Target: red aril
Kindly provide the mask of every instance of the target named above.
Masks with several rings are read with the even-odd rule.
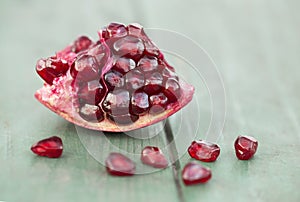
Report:
[[[198,140],[200,141],[193,141],[189,147],[188,150],[189,155],[193,158],[204,162],[211,162],[216,161],[220,153],[220,147],[216,144],[211,143],[203,140]]]
[[[123,155],[119,153],[110,153],[105,162],[107,171],[109,174],[117,176],[130,176],[135,174],[135,163],[130,159]]]
[[[205,183],[210,180],[211,176],[212,176],[211,171],[209,168],[203,167],[203,166],[199,164],[194,162],[191,162],[187,164],[186,165],[182,171],[182,179],[185,185],[193,185],[201,183]]]
[[[151,146],[147,146],[142,150],[141,157],[141,161],[145,164],[149,165],[156,168],[165,168],[168,166],[168,162],[166,158],[162,152],[158,147]]]
[[[241,160],[247,160],[253,157],[256,152],[258,146],[258,142],[255,138],[248,136],[238,136],[234,143],[235,151],[237,158]]]
[[[63,144],[61,138],[57,137],[58,136],[55,136],[41,140],[33,145],[32,145],[31,149],[33,153],[38,154],[36,155],[52,158],[58,158],[62,155],[63,149]]]
[[[41,78],[45,80],[44,86],[35,93],[35,97],[44,105],[67,120],[80,126],[87,128],[96,130],[116,132],[133,130],[156,123],[172,115],[189,103],[192,99],[194,91],[194,87],[184,81],[176,74],[175,69],[167,63],[162,53],[154,44],[145,33],[142,27],[137,24],[131,24],[127,26],[119,23],[112,23],[99,31],[99,40],[95,42],[85,36],[80,37],[71,44],[61,51],[58,51],[55,56],[44,59],[38,61],[36,69]]]

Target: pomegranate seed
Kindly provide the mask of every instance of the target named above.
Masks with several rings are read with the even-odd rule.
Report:
[[[235,150],[236,155],[238,159],[243,160],[247,160],[253,157],[256,152],[258,146],[258,142],[255,138],[248,136],[238,136],[234,144]]]
[[[140,88],[145,85],[144,84],[145,80],[144,81],[144,76],[140,71],[136,70],[133,70],[129,72],[126,75],[126,82],[127,88],[131,89],[132,90],[136,90]]]
[[[115,115],[120,115],[129,113],[130,100],[130,96],[128,91],[124,90],[114,90],[116,91],[109,92],[106,97],[102,104],[103,110],[105,110],[108,114]]]
[[[170,78],[174,79],[178,81],[179,79],[176,73],[172,71],[168,68],[164,68],[162,71],[162,74],[165,80],[168,80],[166,79]]]
[[[87,36],[82,36],[80,37],[75,41],[73,46],[72,49],[73,52],[78,53],[78,52],[86,50],[91,46],[92,42]]]
[[[210,180],[211,176],[212,176],[211,171],[210,169],[199,164],[194,162],[189,162],[191,163],[187,163],[182,172],[182,178],[185,185],[193,185],[201,183],[205,183]]]
[[[178,81],[177,81],[174,79],[169,79],[166,81],[165,88],[165,93],[168,98],[170,101],[171,102],[175,102],[179,99],[181,95],[180,88]]]
[[[144,45],[141,39],[131,36],[126,36],[122,38],[121,38],[114,43],[114,49],[120,57],[121,56],[126,56],[132,58],[133,58],[136,60],[138,60],[143,53],[144,49]]]
[[[152,114],[157,114],[162,112],[166,109],[168,102],[168,98],[162,93],[161,93],[154,95],[150,96],[150,107],[151,105],[149,113]]]
[[[136,65],[135,64],[134,60],[133,60],[129,58],[124,58],[122,57],[118,59],[112,69],[113,69],[124,74],[135,68]]]
[[[144,56],[146,57],[141,58],[140,61],[139,61],[137,66],[145,72],[149,72],[155,70],[157,68],[158,64],[158,62],[156,58],[154,57]]]
[[[140,115],[146,113],[148,111],[149,107],[148,95],[146,93],[142,92],[134,92],[131,99],[131,113],[133,114]]]
[[[148,75],[146,80],[145,83],[144,90],[147,94],[151,95],[159,93],[162,89],[163,78],[161,74],[159,72],[155,72],[150,75]]]
[[[52,158],[58,158],[62,155],[63,149],[63,144],[61,138],[57,137],[58,136],[55,136],[41,140],[38,142],[32,145],[31,149],[33,153],[38,154],[36,155]]]
[[[115,88],[119,88],[123,86],[124,84],[124,79],[122,74],[116,71],[111,71],[107,73],[104,78],[109,89],[110,90],[114,90]]]
[[[135,171],[135,165],[133,161],[125,156],[119,153],[110,153],[105,162],[107,171],[109,174],[117,176],[129,176],[134,175]]]
[[[216,161],[220,153],[220,147],[216,144],[215,144],[201,140],[199,141],[193,141],[189,147],[188,150],[189,155],[193,158],[204,162],[211,162]]]
[[[147,146],[142,150],[141,157],[141,161],[145,164],[149,165],[156,168],[165,168],[168,166],[168,162],[161,150],[157,147],[151,146]]]
[[[99,68],[100,68],[97,61],[95,57],[90,55],[82,55],[72,64],[71,69],[71,74],[73,78],[77,78],[75,79],[80,82],[94,80],[98,78],[99,76]]]
[[[135,23],[131,23],[133,24],[130,24],[126,27],[128,27],[128,34],[134,36],[139,36],[143,33],[142,32],[143,29],[141,25]]]
[[[104,119],[104,115],[101,109],[98,106],[86,104],[80,108],[79,115],[84,119],[87,121],[92,122],[100,122]]]
[[[110,38],[111,37],[122,37],[127,35],[127,31],[125,25],[118,23],[111,23],[102,34],[102,37],[106,39]]]
[[[92,80],[94,81],[89,81],[89,82],[84,84],[81,86],[79,86],[78,95],[78,97],[80,104],[90,104],[95,105],[99,104],[99,103],[104,95],[105,91],[103,88],[103,87],[98,80]]]
[[[51,58],[37,60],[39,61],[37,62],[36,67],[36,71],[44,81],[45,81],[52,86],[54,78],[61,76],[66,74],[66,73],[69,68],[67,61],[54,57],[49,57]]]

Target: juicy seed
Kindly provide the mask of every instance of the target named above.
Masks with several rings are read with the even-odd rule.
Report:
[[[243,160],[247,160],[253,157],[256,152],[258,146],[258,142],[255,138],[248,136],[238,136],[234,144],[235,150],[236,155],[238,159]]]
[[[78,82],[83,82],[97,79],[99,76],[99,66],[95,57],[90,55],[82,55],[73,63],[70,70],[71,72],[72,77]]]
[[[167,67],[162,70],[162,74],[164,78],[164,80],[166,80],[170,78],[171,78],[177,81],[179,80],[179,78],[176,73],[172,71],[168,68]]]
[[[148,96],[147,94],[143,92],[137,92],[139,91],[135,92],[134,92],[131,99],[131,111],[129,111],[133,114],[140,115],[144,114],[148,111],[149,107],[149,103]]]
[[[112,23],[105,29],[107,30],[103,31],[102,36],[103,38],[108,39],[112,37],[122,37],[127,35],[127,31],[125,25],[118,23]]]
[[[114,90],[116,91],[109,92],[106,97],[102,104],[103,110],[110,114],[111,115],[124,115],[129,113],[130,100],[130,96],[128,91],[124,90]]]
[[[86,104],[80,108],[79,113],[80,116],[87,121],[92,122],[102,122],[100,121],[104,120],[104,115],[101,109],[98,106]]]
[[[140,60],[137,65],[141,70],[145,72],[149,72],[154,70],[157,69],[158,63],[157,59],[154,57],[153,57],[146,56],[141,59]]]
[[[140,71],[136,70],[133,70],[129,72],[126,75],[126,85],[128,89],[133,90],[137,90],[144,86],[145,80],[144,76]]]
[[[193,185],[201,183],[205,183],[210,180],[211,176],[211,171],[209,168],[203,167],[203,166],[199,164],[194,162],[189,162],[191,163],[186,164],[182,172],[182,179],[185,185]]]
[[[55,136],[41,140],[33,145],[32,145],[31,149],[33,153],[38,154],[36,155],[52,158],[58,158],[62,155],[63,149],[63,144],[61,138],[57,137],[58,136]]]
[[[124,78],[122,74],[116,71],[111,71],[107,73],[106,73],[104,77],[105,80],[109,90],[113,90],[113,89],[122,87],[124,84]]]
[[[166,158],[162,152],[158,147],[151,146],[147,146],[142,150],[141,155],[141,159],[142,163],[149,165],[156,168],[165,168],[168,166],[168,162]]]
[[[193,141],[189,147],[188,150],[189,155],[193,158],[204,162],[211,162],[216,161],[220,153],[220,147],[216,144],[215,144],[201,140],[199,141]]]
[[[124,74],[135,68],[136,64],[135,64],[134,60],[133,60],[129,58],[126,58],[122,57],[118,59],[112,69],[113,69]]]
[[[128,30],[128,34],[133,36],[137,36],[137,37],[141,35],[143,31],[143,27],[140,25],[135,23],[131,23],[133,24],[130,24],[127,26]]]
[[[135,174],[135,163],[130,159],[123,155],[119,153],[110,153],[105,162],[107,171],[110,175],[119,176],[131,176]]]
[[[104,95],[105,91],[103,88],[103,87],[98,80],[94,80],[92,81],[88,81],[90,82],[86,83],[81,86],[79,86],[78,94],[78,98],[81,105],[84,104],[90,104],[95,105],[99,104],[99,103]]]
[[[158,72],[155,72],[149,75],[146,75],[146,79],[145,83],[144,90],[147,94],[151,95],[159,93],[163,88],[162,83],[163,85],[163,79],[162,75]]]
[[[66,74],[66,73],[69,68],[67,61],[54,57],[49,57],[51,58],[37,60],[39,61],[37,62],[36,67],[36,71],[44,81],[51,85],[53,84],[53,80],[56,78]]]
[[[179,83],[174,79],[169,79],[166,81],[165,88],[165,93],[168,98],[170,101],[171,102],[175,102],[180,99],[181,94],[180,90],[181,91]]]
[[[86,36],[82,36],[80,37],[76,40],[75,41],[72,48],[72,51],[76,53],[86,50],[92,45],[92,41]]]
[[[170,103],[168,103],[168,98],[162,93],[161,93],[154,95],[150,96],[149,101],[150,99],[150,108],[149,113],[152,114],[157,114],[163,112],[168,107],[166,106]]]
[[[122,38],[121,38],[115,42],[113,46],[115,51],[119,56],[123,56],[135,59],[136,60],[138,60],[140,58],[144,51],[144,45],[141,39],[131,36],[126,36]]]

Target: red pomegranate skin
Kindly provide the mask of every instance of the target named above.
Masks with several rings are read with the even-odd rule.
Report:
[[[79,126],[94,130],[116,132],[128,131],[148,126],[163,120],[180,110],[192,100],[194,92],[194,87],[186,82],[178,76],[174,68],[165,59],[163,54],[147,35],[141,25],[133,23],[126,26],[120,23],[112,23],[99,31],[99,40],[93,41],[85,36],[80,36],[71,44],[51,57],[39,60],[36,66],[36,71],[45,82],[43,87],[35,93],[35,97],[44,105],[67,120]]]

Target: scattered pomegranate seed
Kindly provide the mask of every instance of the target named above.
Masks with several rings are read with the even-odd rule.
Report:
[[[194,162],[189,162],[191,163],[186,164],[182,172],[182,178],[185,185],[192,185],[202,183],[206,183],[211,177],[212,176],[211,171],[210,169],[199,164]]]
[[[110,153],[105,162],[107,171],[109,174],[117,176],[129,176],[134,175],[135,171],[135,163],[130,159],[123,155],[119,153]]]
[[[255,138],[248,136],[238,136],[234,144],[235,150],[236,155],[238,159],[243,160],[247,160],[253,157],[256,152],[258,146],[258,142]]]
[[[161,150],[157,147],[151,146],[147,146],[142,150],[141,157],[141,161],[145,164],[149,165],[156,168],[165,168],[168,166],[168,162]]]
[[[211,162],[216,161],[220,153],[220,147],[216,144],[215,144],[202,140],[198,141],[193,141],[189,147],[188,150],[189,155],[193,158],[204,162]]]
[[[57,137],[58,136],[55,136],[41,140],[33,145],[32,146],[31,148],[32,152],[40,156],[43,156],[51,158],[58,158],[62,155],[63,149],[63,144],[61,138]]]

